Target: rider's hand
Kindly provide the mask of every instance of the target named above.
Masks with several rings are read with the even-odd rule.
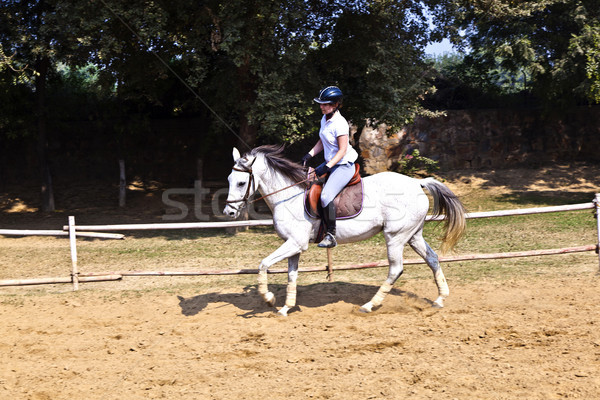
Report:
[[[330,172],[331,168],[326,165],[328,164],[321,164],[323,165],[319,165],[315,170],[316,175],[320,177]]]
[[[308,153],[301,159],[303,160],[301,160],[303,167],[304,165],[305,167],[308,162],[312,157],[313,156]]]

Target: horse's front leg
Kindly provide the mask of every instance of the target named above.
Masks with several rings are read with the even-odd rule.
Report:
[[[288,281],[286,293],[286,298],[285,305],[277,313],[282,316],[287,316],[288,311],[296,305],[297,284],[298,270],[298,266],[300,254],[297,254],[288,258]]]
[[[269,306],[275,306],[275,297],[273,293],[268,290],[268,282],[267,271],[270,266],[284,259],[299,255],[303,248],[298,244],[293,239],[289,239],[280,246],[277,250],[264,259],[263,259],[259,268],[258,285],[258,292]],[[295,301],[295,295],[294,297],[294,303]]]

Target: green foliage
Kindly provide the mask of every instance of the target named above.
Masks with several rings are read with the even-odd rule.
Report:
[[[521,106],[529,102],[529,96],[522,96],[530,82],[526,73],[522,72],[512,72],[501,67],[499,63],[492,65],[483,65],[471,62],[474,56],[473,54],[451,53],[427,59],[435,71],[433,82],[435,90],[428,94],[422,104],[430,110],[441,110],[475,108],[501,108]]]
[[[381,122],[396,126],[406,123],[420,112],[419,98],[430,88],[427,79],[432,72],[422,60],[423,50],[428,38],[428,27],[420,2],[397,2],[294,0],[279,1],[241,0],[226,2],[181,0],[162,2],[108,0],[94,4],[72,0],[8,1],[2,3],[0,43],[2,68],[27,71],[30,82],[36,77],[36,63],[41,58],[48,58],[54,71],[60,65],[76,68],[92,64],[96,67],[93,81],[77,81],[84,89],[145,107],[164,107],[174,113],[202,113],[217,123],[210,123],[213,134],[222,134],[224,128],[216,129],[220,121],[204,109],[206,104],[236,130],[249,123],[265,141],[283,141],[293,143],[314,134],[320,113],[311,100],[323,85],[338,84],[347,94],[345,114],[358,124],[367,119],[374,124]],[[66,85],[76,82],[72,73]]]
[[[423,61],[424,48],[428,38],[428,25],[420,5],[415,3],[399,3],[392,1],[370,3],[363,9],[353,9],[344,11],[338,19],[330,44],[317,50],[312,56],[318,74],[315,80],[322,86],[326,84],[338,84],[344,91],[347,97],[344,113],[351,120],[359,125],[366,121],[372,125],[384,123],[392,127],[398,127],[410,122],[422,111],[419,101],[431,87],[429,80],[434,71]]]
[[[0,135],[4,135],[10,139],[27,136],[32,133],[34,121],[30,121],[33,110],[33,104],[31,100],[30,89],[21,84],[16,84],[16,74],[11,70],[0,71],[0,101],[2,105],[0,108]]]
[[[439,170],[438,162],[427,157],[421,155],[418,149],[414,149],[408,153],[404,152],[402,153],[396,162],[392,167],[393,170],[402,174],[410,176],[415,176],[424,174],[429,175]]]
[[[465,61],[481,80],[491,75],[505,89],[525,89],[534,94],[548,106],[562,106],[597,103],[600,80],[598,72],[598,35],[600,1],[596,0],[560,0],[528,1],[494,0],[483,2],[458,0],[450,2],[433,2],[439,32],[451,35],[451,40],[466,52]],[[509,80],[505,79],[507,73],[512,74]]]
[[[574,36],[570,42],[569,49],[572,53],[585,56],[586,61],[585,66],[585,74],[587,79],[584,83],[583,91],[592,103],[600,104],[600,21],[595,21],[593,25],[584,25],[581,35]]]

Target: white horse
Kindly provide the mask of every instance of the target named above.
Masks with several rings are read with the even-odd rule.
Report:
[[[427,188],[434,200],[433,215],[444,214],[445,224],[442,251],[452,249],[465,230],[465,210],[458,198],[443,184],[432,178],[416,179],[392,172],[383,172],[363,179],[364,197],[363,210],[357,217],[338,221],[336,239],[339,244],[365,240],[383,230],[387,246],[389,265],[388,277],[371,300],[361,307],[360,311],[371,312],[374,307],[379,307],[403,271],[403,250],[406,242],[425,260],[433,273],[439,296],[433,306],[442,307],[444,300],[449,294],[449,289],[436,254],[424,240],[422,232],[429,205],[429,201],[422,188]],[[234,167],[228,178],[229,191],[224,214],[232,218],[237,218],[250,197],[258,190],[263,196],[270,195],[264,199],[272,211],[275,231],[285,242],[274,252],[262,260],[259,269],[258,290],[265,302],[271,306],[275,306],[275,295],[268,290],[267,270],[270,266],[284,259],[288,258],[288,281],[285,305],[277,313],[287,317],[288,310],[296,305],[296,285],[300,253],[308,248],[310,242],[314,242],[319,228],[320,220],[310,217],[305,211],[303,200],[306,184],[293,185],[306,179],[306,172],[301,166],[282,157],[283,146],[262,146],[254,149],[242,157],[237,149],[233,149]]]

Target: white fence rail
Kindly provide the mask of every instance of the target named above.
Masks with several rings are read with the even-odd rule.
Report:
[[[61,230],[26,230],[4,229],[0,229],[0,235],[11,236],[69,236],[68,227],[67,231]],[[123,239],[126,237],[122,234],[118,234],[97,232],[76,232],[76,235],[82,237],[96,238],[109,239]]]
[[[16,235],[20,236],[39,235],[69,236],[71,250],[72,268],[71,277],[0,280],[0,286],[15,286],[40,284],[73,283],[73,290],[78,290],[79,282],[118,280],[125,276],[179,276],[212,275],[257,274],[257,269],[236,269],[205,271],[120,271],[96,273],[79,273],[77,261],[76,236],[109,239],[124,239],[124,234],[103,233],[102,231],[162,230],[171,229],[205,229],[259,226],[268,226],[273,225],[273,220],[261,220],[218,222],[177,223],[135,224],[99,225],[76,225],[74,217],[69,217],[69,225],[64,226],[62,231],[58,230],[18,230],[0,229],[0,235]],[[472,260],[496,259],[582,252],[598,250],[600,239],[600,194],[597,194],[593,202],[579,204],[521,209],[468,213],[467,219],[523,215],[582,210],[596,208],[597,230],[598,240],[597,244],[557,249],[550,249],[500,253],[476,254],[469,254],[452,257],[440,257],[440,262],[448,262]],[[385,259],[377,262],[330,267],[330,270],[344,270],[382,267],[388,265]],[[327,271],[327,266],[302,268],[298,272],[306,272]],[[409,259],[404,261],[405,264],[415,264],[424,263],[423,260]],[[435,218],[428,216],[426,221],[443,220],[443,215]],[[273,269],[269,273],[285,273],[287,269]],[[600,266],[600,253],[598,257]]]
[[[595,202],[591,202],[589,203],[583,203],[571,205],[552,206],[521,209],[505,210],[482,212],[466,213],[466,219],[486,218],[491,217],[514,216],[523,215],[537,214],[580,210],[591,209],[595,208]],[[435,220],[439,220],[443,219],[443,216],[439,216],[435,218],[428,216],[427,221]]]
[[[223,228],[242,227],[265,226],[273,225],[273,220],[267,220],[230,221],[222,222],[206,222],[184,223],[164,223],[142,224],[128,224],[106,225],[76,225],[75,228],[78,231],[120,231],[125,230],[129,231],[138,230],[161,230],[184,229],[200,229]],[[64,226],[62,230],[68,230],[69,226]]]
[[[206,222],[184,223],[165,223],[143,224],[90,225],[75,225],[77,231],[114,231],[155,230],[186,229],[198,229],[221,228],[261,226],[269,226],[273,225],[273,220],[269,219],[265,220],[234,221],[224,222]],[[467,219],[525,215],[591,209],[595,207],[594,202],[569,205],[519,209],[469,213],[465,214]],[[427,216],[426,221],[434,221],[443,220],[444,216],[442,215],[435,217]],[[64,226],[63,230],[68,230],[69,226]]]

